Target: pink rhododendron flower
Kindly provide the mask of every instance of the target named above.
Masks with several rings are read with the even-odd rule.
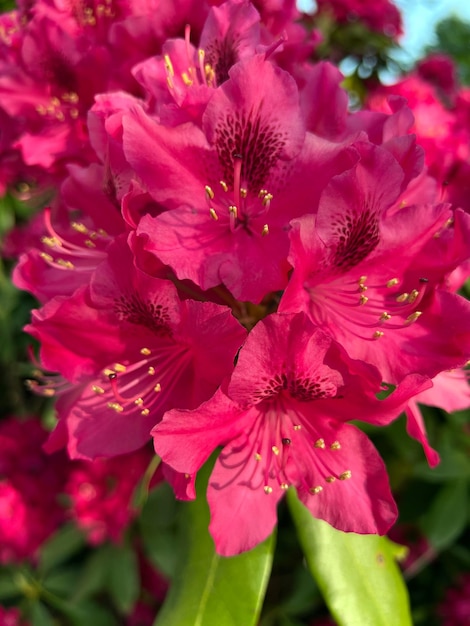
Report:
[[[461,210],[453,214],[447,205],[405,207],[388,214],[398,193],[403,174],[396,161],[383,149],[357,144],[362,154],[361,159],[354,168],[332,179],[321,198],[317,216],[305,216],[292,222],[290,262],[295,269],[280,303],[280,311],[305,310],[313,321],[324,328],[345,346],[351,356],[376,365],[387,382],[396,384],[408,373],[417,371],[432,377],[444,369],[462,366],[467,361],[470,350],[468,326],[469,304],[465,299],[440,289],[446,275],[468,257],[469,219]]]
[[[44,367],[51,371],[57,371],[74,384],[60,399],[57,407],[62,424],[53,437],[51,447],[67,445],[72,457],[92,458],[126,453],[141,447],[148,441],[150,431],[167,409],[176,406],[191,408],[210,397],[225,376],[231,372],[234,357],[246,334],[227,308],[214,304],[179,299],[174,285],[168,281],[150,277],[132,266],[132,255],[124,242],[118,240],[109,250],[109,259],[96,269],[90,292],[81,288],[70,298],[55,298],[33,314],[33,323],[26,329],[42,341],[41,357]]]
[[[338,22],[359,21],[364,22],[371,30],[379,32],[391,37],[395,38],[402,33],[402,28],[400,12],[394,4],[389,0],[381,0],[372,4],[368,3],[363,0],[316,0],[319,12],[332,12],[334,17]]]
[[[22,422],[13,418],[0,421],[0,448],[2,452],[0,459],[0,563],[17,562],[26,559],[33,561],[37,558],[37,552],[42,543],[52,534],[65,519],[65,511],[59,501],[59,495],[62,491],[68,472],[67,460],[63,454],[48,455],[43,452],[42,447],[47,435],[37,420],[32,419]]]
[[[368,438],[347,421],[357,419],[383,424],[397,416],[409,396],[428,384],[417,377],[411,378],[385,401],[378,401],[375,394],[381,389],[378,371],[359,361],[352,361],[340,346],[327,334],[312,325],[304,314],[268,316],[254,327],[241,351],[231,379],[208,401],[193,411],[170,410],[153,430],[155,449],[166,464],[188,477],[185,489],[175,481],[174,486],[178,497],[193,498],[195,474],[216,447],[224,445],[210,478],[207,495],[211,511],[210,529],[218,552],[223,555],[233,555],[253,547],[271,533],[276,522],[276,505],[287,487],[295,486],[302,501],[315,516],[327,521],[338,529],[363,533],[385,533],[395,520],[396,510],[389,488],[384,465]],[[231,532],[227,519],[236,520],[237,532]]]
[[[0,605],[0,622],[1,626],[29,626],[29,623],[22,620],[20,611],[16,608],[6,608]]]
[[[132,499],[136,489],[144,474],[151,459],[151,455],[147,447],[133,453],[108,459],[100,459],[88,462],[83,461],[72,464],[65,490],[70,499],[69,514],[86,534],[89,542],[93,545],[98,545],[108,540],[118,543],[122,541],[124,532],[138,513],[133,507]]]
[[[436,611],[441,619],[442,626],[465,626],[469,623],[470,617],[470,576],[467,574],[463,574],[455,586],[449,588],[446,593],[440,605]]]

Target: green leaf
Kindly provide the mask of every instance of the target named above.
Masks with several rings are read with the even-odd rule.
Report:
[[[103,545],[94,549],[87,558],[84,564],[80,569],[79,578],[76,585],[73,590],[73,595],[71,599],[74,603],[81,604],[83,600],[90,597],[99,592],[104,590],[107,584],[109,573],[114,566],[111,560],[110,552],[108,544]]]
[[[50,612],[47,607],[43,604],[39,602],[34,602],[31,607],[28,613],[28,616],[32,626],[55,626],[55,622]]]
[[[271,570],[275,540],[273,535],[254,549],[235,557],[226,558],[218,555],[215,551],[213,541],[208,532],[209,514],[205,493],[209,475],[212,468],[207,465],[199,472],[197,487],[198,496],[195,501],[182,504],[181,563],[165,602],[158,616],[154,626],[205,626],[215,624],[219,626],[253,626],[257,624]],[[236,532],[236,525],[229,527],[228,532]]]
[[[152,561],[163,574],[170,578],[174,576],[176,571],[178,556],[175,546],[177,542],[177,504],[170,486],[165,482],[150,492],[147,500],[138,519],[139,530],[146,553]]]
[[[421,525],[424,533],[429,541],[437,550],[441,550],[451,545],[454,541],[463,531],[466,525],[467,520],[468,498],[467,483],[463,478],[447,485],[440,489],[429,510],[423,517]]]
[[[114,603],[119,612],[123,614],[128,614],[131,610],[138,598],[140,590],[140,576],[137,555],[130,546],[122,546],[110,545],[109,576],[107,586]]]
[[[86,541],[84,535],[78,528],[71,524],[61,527],[41,548],[40,561],[39,565],[41,572],[47,572],[58,565],[63,563],[78,552],[86,545]]]
[[[298,500],[296,492],[290,488],[287,494],[288,504],[309,569],[316,580],[331,613],[339,626],[389,626],[393,624],[404,626],[412,626],[407,590],[395,559],[403,555],[406,550],[383,537],[375,535],[360,535],[338,531],[322,520],[315,519],[304,505]]]

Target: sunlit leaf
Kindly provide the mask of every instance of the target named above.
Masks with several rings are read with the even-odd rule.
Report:
[[[360,535],[338,531],[322,520],[315,519],[298,499],[295,491],[289,490],[287,495],[289,507],[296,527],[298,536],[309,568],[323,594],[326,603],[338,626],[389,626],[393,624],[404,626],[412,626],[407,590],[395,559],[403,554],[403,548],[393,543],[386,538],[375,535]]]
[[[180,566],[164,605],[155,622],[155,626],[208,626],[213,624],[219,626],[253,626],[257,624],[271,570],[275,539],[273,535],[254,549],[238,556],[227,558],[219,556],[215,551],[213,541],[208,532],[209,512],[205,497],[205,489],[210,469],[206,466],[200,473],[197,488],[198,500],[182,505],[182,533],[180,545],[182,558]],[[229,530],[236,533],[236,524]]]

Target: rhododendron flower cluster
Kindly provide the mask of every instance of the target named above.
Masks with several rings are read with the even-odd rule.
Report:
[[[3,138],[5,185],[27,175],[42,189],[54,181],[58,191],[30,234],[31,247],[20,256],[13,280],[41,301],[26,329],[39,342],[42,373],[29,383],[33,391],[56,397],[57,425],[45,446],[50,452],[65,448],[73,459],[98,459],[139,452],[152,437],[166,477],[180,499],[194,499],[196,474],[213,452],[221,448],[206,491],[211,513],[210,528],[218,553],[231,556],[254,547],[270,534],[276,523],[276,507],[286,490],[293,487],[311,514],[344,531],[386,534],[397,515],[384,464],[367,436],[351,420],[385,426],[407,410],[408,432],[422,443],[431,465],[439,458],[428,442],[416,401],[437,389],[450,370],[461,371],[470,357],[470,304],[456,292],[455,277],[470,259],[470,215],[460,205],[445,201],[412,131],[415,119],[402,98],[390,98],[386,110],[350,112],[340,73],[331,63],[308,61],[314,45],[308,32],[298,22],[294,2],[167,2],[154,11],[143,3],[109,2],[71,11],[46,0],[39,0],[28,12],[3,17],[17,24],[1,51],[6,78],[0,81],[1,115],[12,120],[10,136]],[[78,512],[86,495],[70,481]],[[93,80],[84,79],[83,66],[96,63]],[[387,20],[399,31],[395,13]]]
[[[437,612],[440,618],[442,626],[463,626],[469,622],[470,616],[470,598],[469,594],[470,588],[470,578],[468,574],[464,574],[456,583],[455,585],[447,589],[446,593],[439,606]]]
[[[39,546],[65,521],[65,511],[60,501],[60,495],[64,490],[67,460],[63,451],[49,456],[40,448],[48,435],[34,418],[24,422],[11,418],[0,422],[0,447],[2,451],[0,462],[0,563],[4,564],[21,561],[27,559],[33,561],[37,558]]]
[[[94,461],[72,463],[64,490],[69,499],[68,514],[86,534],[88,541],[91,545],[98,545],[108,540],[118,543],[122,541],[124,532],[138,512],[132,502],[137,488],[150,460],[149,449],[143,448],[125,457],[117,456],[110,459],[98,459]]]

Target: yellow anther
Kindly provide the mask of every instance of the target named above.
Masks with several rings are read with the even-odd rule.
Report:
[[[203,62],[205,57],[205,50],[200,48],[199,50],[198,48],[198,55],[199,59]]]
[[[263,198],[262,200],[262,204],[265,206],[269,205],[272,199],[273,199],[273,195],[269,193],[266,193]]]
[[[261,456],[259,453],[255,453],[254,457],[257,462],[261,461],[262,457]]]
[[[207,195],[211,200],[214,198],[214,192],[210,186],[208,185],[206,185],[205,188],[204,188]]]
[[[240,188],[240,195],[242,198],[246,198],[248,192],[246,188]]]
[[[218,221],[218,215],[215,210],[214,208],[210,208],[209,211],[211,217],[214,221]]]
[[[341,444],[336,440],[330,445],[330,449],[333,450],[337,450],[341,449]]]
[[[367,276],[361,276],[358,281],[358,285],[359,283],[360,285],[365,283],[367,279]]]
[[[144,405],[143,404],[143,399],[140,397],[138,398],[134,401],[135,405],[140,406]]]
[[[74,269],[74,267],[73,263],[67,260],[61,259],[57,259],[57,261],[56,261],[58,265],[66,269]]]
[[[181,76],[183,81],[186,86],[190,86],[193,84],[193,80],[190,78],[186,72],[183,72]]]
[[[389,313],[385,312],[383,312],[379,319],[381,321],[387,321],[391,319],[391,315]]]
[[[325,447],[325,442],[323,438],[319,438],[319,439],[315,441],[314,447],[317,448],[324,449]]]
[[[219,183],[222,188],[224,192],[226,192],[228,191],[228,187],[225,181],[221,180],[220,179]]]
[[[103,15],[105,11],[105,6],[101,4],[98,4],[96,7],[96,11],[98,15]]]
[[[265,486],[264,488],[264,492],[267,494],[271,494],[273,490],[272,487],[268,486]]]
[[[40,115],[46,115],[47,113],[47,109],[42,105],[38,105],[36,108],[36,112]]]
[[[327,476],[325,479],[327,483],[332,483],[337,479],[333,476]]]
[[[109,376],[111,376],[116,374],[115,370],[109,368],[105,368],[103,371],[103,375],[109,378]]]
[[[72,222],[71,225],[74,230],[80,233],[84,234],[88,233],[88,229],[87,228],[84,224],[76,222]]]
[[[151,365],[148,369],[148,374],[152,376],[155,375],[155,368],[152,366]]]
[[[377,340],[381,338],[384,334],[384,332],[382,331],[375,331],[372,336],[372,338]]]
[[[400,294],[396,299],[397,302],[402,303],[406,301],[408,299],[409,295],[407,292],[403,292],[405,293]]]
[[[100,395],[105,393],[105,390],[101,387],[97,385],[93,385],[92,387],[92,391],[96,394],[98,394]]]
[[[56,97],[52,97],[50,101],[53,106],[56,107],[60,106],[61,105],[60,100]]]
[[[261,236],[265,236],[269,234],[269,228],[268,224],[264,224],[261,234],[263,235]]]
[[[359,291],[364,292],[368,290],[368,288],[365,284],[359,283]]]
[[[157,383],[154,388],[154,392],[159,393],[161,392],[161,384],[159,383]]]
[[[392,278],[386,283],[386,287],[389,288],[391,288],[395,286],[399,283],[399,279],[397,278]]]
[[[359,304],[362,306],[366,304],[368,302],[369,298],[366,296],[362,294],[361,295],[359,300]]]
[[[88,239],[84,241],[86,247],[91,248],[95,248],[96,246],[94,242],[89,239]]]
[[[68,92],[70,93],[64,93],[61,98],[64,102],[68,102],[74,104],[78,103],[79,99],[79,97],[77,93],[73,92]]]
[[[56,238],[54,237],[50,237],[44,236],[41,238],[41,242],[51,248],[57,247],[61,246],[61,242]]]
[[[301,429],[301,425],[294,425],[294,431],[300,431]]]
[[[120,413],[124,410],[122,406],[119,403],[115,402],[108,402],[107,405],[108,407],[116,412]]]
[[[207,84],[212,85],[215,81],[215,72],[213,68],[210,64],[205,64],[204,66],[204,70],[206,78]]]
[[[52,263],[54,260],[52,256],[44,252],[41,252],[40,255],[41,258],[47,262]]]
[[[279,451],[280,452],[278,447],[276,446],[272,446],[272,451],[276,456],[279,455]]]
[[[146,408],[141,411],[141,415],[145,417],[149,415],[150,414],[150,410],[147,408]]]
[[[77,119],[79,115],[79,110],[76,108],[72,108],[71,110],[70,108],[69,114],[72,119]]]
[[[229,207],[229,211],[236,219],[238,211],[236,206],[234,205],[230,205]]]
[[[259,199],[260,198],[262,198],[269,192],[265,189],[261,189],[258,194]]]
[[[50,388],[43,388],[41,391],[43,396],[48,397],[53,397],[55,394],[56,393],[54,389]]]
[[[168,54],[165,54],[164,57],[164,61],[165,67],[170,76],[174,76],[174,69],[170,58]]]
[[[418,290],[414,289],[410,292],[410,293],[408,297],[407,296],[407,301],[412,304],[413,303],[414,303],[419,295],[419,294]]]
[[[415,311],[415,312],[409,315],[406,320],[406,323],[410,324],[416,321],[422,314],[422,312],[420,311]]]
[[[339,479],[342,480],[346,480],[351,478],[352,474],[350,470],[346,470],[348,471],[345,471],[339,475]]]
[[[115,363],[114,366],[114,370],[119,373],[123,373],[127,370],[126,366],[120,363]]]
[[[140,350],[140,353],[145,356],[149,356],[151,354],[151,350],[148,348],[145,347]]]
[[[103,229],[99,228],[97,232],[99,236],[104,237],[108,237],[108,236],[107,232]]]
[[[317,486],[310,489],[309,490],[310,494],[313,495],[319,494],[319,493],[323,491],[323,487],[321,486]]]
[[[282,490],[287,490],[289,486],[287,483],[282,483],[280,486]]]

